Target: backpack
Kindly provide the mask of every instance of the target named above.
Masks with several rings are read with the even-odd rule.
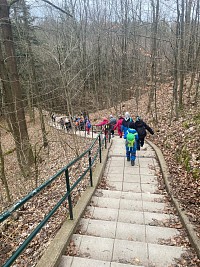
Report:
[[[146,135],[146,133],[145,126],[141,126],[143,127],[139,127],[135,130],[137,130],[139,136],[141,137],[145,137]]]
[[[89,121],[87,124],[87,128],[90,129],[91,127],[91,123]]]
[[[128,148],[134,147],[135,141],[135,135],[137,135],[129,132],[126,137],[126,146],[130,147]]]

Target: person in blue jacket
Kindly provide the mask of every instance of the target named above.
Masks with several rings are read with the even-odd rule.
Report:
[[[129,127],[125,133],[124,135],[124,139],[126,139],[125,146],[126,144],[126,153],[127,161],[131,161],[131,165],[133,166],[135,165],[136,153],[137,147],[138,135],[137,131],[134,129],[135,125],[134,122],[130,122]]]
[[[122,122],[121,130],[124,134],[124,139],[126,139],[126,133],[128,129],[131,122],[133,122],[132,118],[130,116],[129,112],[127,112],[126,111],[125,116]]]

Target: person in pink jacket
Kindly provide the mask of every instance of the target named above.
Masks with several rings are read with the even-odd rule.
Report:
[[[118,129],[118,134],[120,137],[121,139],[122,137],[122,131],[121,130],[122,122],[124,118],[121,116],[120,115],[116,125],[114,126],[114,130]]]
[[[97,124],[94,125],[97,126],[101,126],[105,125],[109,123],[108,119],[105,117],[103,117],[103,120]]]
[[[107,118],[105,117],[102,118],[102,121],[95,125],[96,126],[101,126],[108,125],[109,122]],[[108,136],[107,126],[106,126],[101,129],[103,129],[106,136]]]

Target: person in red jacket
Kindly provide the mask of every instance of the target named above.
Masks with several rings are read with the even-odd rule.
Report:
[[[107,118],[105,117],[103,117],[101,123],[100,121],[97,125],[96,123],[95,126],[101,126],[108,125],[109,122]],[[108,136],[108,134],[107,127],[109,126],[106,126],[102,128],[104,131],[106,136]]]
[[[119,118],[115,126],[114,125],[114,130],[118,129],[118,134],[120,137],[121,139],[122,137],[122,133],[121,129],[122,123],[124,118],[121,116],[119,116]]]
[[[105,125],[109,123],[108,119],[105,117],[103,117],[102,121],[97,124],[94,125],[97,126],[101,126]]]

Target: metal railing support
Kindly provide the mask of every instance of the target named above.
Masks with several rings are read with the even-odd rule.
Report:
[[[48,214],[25,240],[17,249],[9,259],[5,263],[2,267],[9,267],[18,257],[36,235],[53,215],[57,210],[63,203],[64,201],[68,200],[70,219],[73,220],[73,208],[71,196],[71,193],[80,181],[84,178],[88,171],[90,171],[90,182],[93,187],[93,182],[92,177],[93,179],[92,167],[99,154],[101,164],[102,160],[102,146],[104,145],[101,138],[102,138],[102,130],[92,143],[90,147],[78,157],[69,163],[63,168],[53,176],[44,183],[37,188],[32,191],[26,196],[13,205],[13,206],[6,211],[0,215],[0,222],[2,222],[12,215],[13,212],[17,210],[22,206],[29,200],[36,196],[40,192],[54,181],[61,175],[65,173],[66,185],[67,192],[62,197]],[[87,154],[89,154],[89,165],[83,173],[73,185],[70,185],[69,174],[69,168],[77,162]],[[96,150],[94,155],[92,158],[93,150]],[[99,145],[97,150],[95,144]],[[105,143],[106,141],[106,134],[105,136]],[[93,128],[92,130],[92,136],[93,134]]]
[[[109,136],[109,144],[111,139],[111,134],[110,130],[108,130]]]
[[[70,219],[73,220],[73,211],[71,197],[70,190],[71,192],[70,188],[69,175],[68,167],[65,171],[66,184],[68,196],[68,201],[69,207]]]
[[[102,162],[102,157],[101,144],[101,135],[99,135],[99,151],[100,163]]]
[[[105,141],[105,149],[107,149],[107,136],[106,138],[107,134],[107,129],[105,129],[105,137],[104,135]]]
[[[90,174],[90,183],[91,187],[93,187],[93,183],[92,174],[92,165],[91,154],[91,150],[89,150],[89,160]]]

